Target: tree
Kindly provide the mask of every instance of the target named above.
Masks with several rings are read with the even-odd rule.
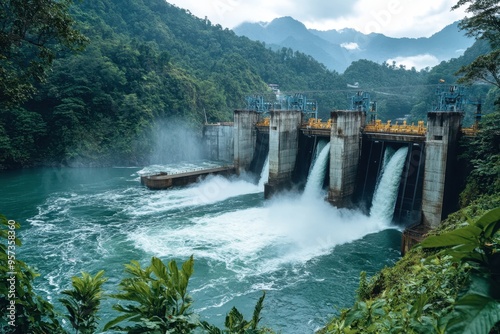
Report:
[[[469,5],[465,12],[472,14],[472,15],[463,19],[459,25],[460,28],[467,31],[466,35],[488,41],[493,51],[486,55],[480,56],[470,64],[461,68],[456,74],[464,76],[458,82],[471,83],[479,80],[492,84],[500,88],[500,11],[499,0],[460,0],[451,10],[457,9],[465,5]]]
[[[194,260],[192,256],[185,261],[180,270],[174,260],[165,265],[160,259],[153,257],[149,266],[143,270],[137,261],[132,261],[126,267],[126,271],[133,277],[123,279],[119,286],[123,293],[112,295],[117,299],[133,303],[124,306],[117,304],[112,308],[124,314],[106,324],[104,330],[110,329],[132,333],[189,333],[198,326],[199,322],[195,314],[190,311],[192,300],[187,291],[189,280],[193,272]],[[133,326],[120,327],[116,324],[126,321],[136,323]]]
[[[87,43],[87,38],[73,28],[74,22],[68,12],[73,0],[0,0],[0,100],[4,106],[8,104],[18,104],[27,100],[35,92],[34,83],[43,81],[47,70],[62,46],[70,50],[81,50]]]
[[[92,334],[96,332],[99,318],[96,316],[101,302],[103,291],[102,286],[107,279],[103,277],[105,271],[101,270],[94,277],[85,272],[82,272],[82,277],[73,277],[72,280],[73,289],[61,291],[63,292],[61,293],[69,297],[60,299],[60,301],[66,308],[69,314],[66,316],[77,333],[86,334]]]
[[[469,5],[465,12],[473,14],[472,16],[464,18],[459,25],[460,28],[467,31],[467,36],[474,37],[481,39],[488,39],[493,46],[500,44],[500,8],[498,0],[459,0],[457,4],[451,8],[455,10],[467,4]]]
[[[234,306],[227,315],[225,321],[225,328],[226,329],[222,330],[213,325],[206,322],[201,322],[201,327],[206,330],[210,334],[250,334],[271,333],[275,333],[266,327],[260,328],[258,326],[261,319],[260,314],[262,310],[265,297],[265,293],[264,291],[261,297],[260,297],[255,306],[252,318],[250,321],[244,319],[244,317]]]

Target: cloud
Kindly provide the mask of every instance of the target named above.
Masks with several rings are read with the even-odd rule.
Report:
[[[387,62],[389,64],[396,63],[396,66],[403,65],[408,69],[410,69],[414,66],[417,71],[423,69],[427,67],[434,67],[440,63],[439,59],[433,55],[429,54],[423,54],[419,55],[405,57],[399,57],[388,59]]]
[[[348,50],[357,50],[359,49],[359,45],[358,44],[354,42],[349,42],[351,43],[344,43],[340,44],[340,46]]]
[[[303,1],[293,0],[203,0],[167,0],[181,8],[189,9],[193,14],[201,18],[207,16],[212,23],[221,25],[226,28],[233,28],[244,21],[251,22],[268,22],[278,17],[290,16],[302,22],[309,28],[324,30],[348,28],[353,28],[364,33],[378,32],[393,37],[416,37],[429,36],[455,21],[463,18],[465,14],[463,9],[450,12],[451,7],[456,4],[457,0],[421,0],[417,1],[399,0],[355,0],[351,1],[339,0],[310,0],[306,5]]]

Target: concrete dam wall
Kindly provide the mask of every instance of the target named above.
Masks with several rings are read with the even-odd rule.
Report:
[[[231,159],[231,148],[235,167],[238,172],[247,171],[260,172],[267,157],[269,161],[269,175],[264,194],[267,199],[283,189],[303,187],[307,178],[317,144],[321,140],[330,142],[329,166],[325,178],[325,184],[328,191],[327,200],[337,207],[359,207],[367,213],[383,169],[385,156],[405,147],[406,156],[404,160],[394,207],[394,220],[405,224],[413,224],[421,222],[429,226],[435,226],[451,210],[457,190],[450,177],[453,171],[461,125],[462,113],[456,112],[429,112],[426,132],[371,131],[366,125],[366,113],[361,111],[333,111],[326,126],[310,126],[316,124],[304,119],[304,114],[299,110],[270,110],[267,122],[262,122],[262,116],[259,112],[251,110],[235,110],[234,115],[234,126],[230,127],[205,130],[206,137],[214,157]]]

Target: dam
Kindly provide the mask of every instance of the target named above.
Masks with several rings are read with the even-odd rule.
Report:
[[[319,142],[328,142],[329,154],[326,174],[323,181],[326,192],[325,199],[337,208],[358,208],[368,214],[377,186],[391,157],[397,153],[401,158],[401,171],[394,181],[397,187],[390,204],[391,218],[394,222],[408,227],[403,236],[402,252],[408,250],[428,230],[439,225],[442,219],[454,210],[459,186],[452,180],[455,173],[459,137],[473,135],[477,124],[471,128],[462,128],[462,120],[465,112],[461,109],[464,96],[453,86],[441,93],[441,102],[436,109],[428,112],[426,122],[420,121],[416,124],[382,122],[376,118],[376,103],[370,102],[369,93],[359,91],[354,95],[349,109],[332,111],[328,120],[324,121],[317,118],[317,105],[299,93],[278,102],[266,103],[260,98],[250,99],[246,109],[234,110],[234,123],[221,125],[225,130],[211,129],[218,139],[210,139],[212,153],[218,150],[231,151],[228,147],[214,149],[221,142],[231,142],[235,172],[240,173],[247,171],[260,172],[268,155],[269,164],[267,182],[264,187],[264,198],[270,198],[281,191],[304,186]],[[480,119],[480,106],[475,119]]]

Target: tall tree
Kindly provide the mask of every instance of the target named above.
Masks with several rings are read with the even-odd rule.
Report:
[[[73,0],[0,0],[0,101],[3,105],[18,104],[27,100],[34,93],[34,84],[43,80],[47,70],[54,59],[57,52],[62,47],[72,50],[77,50],[83,48],[88,39],[74,28],[74,22],[68,12]]]
[[[500,88],[500,0],[459,0],[457,4],[451,8],[454,10],[466,5],[468,6],[466,10],[471,16],[464,18],[461,22],[459,26],[467,32],[467,35],[488,41],[493,50],[488,54],[480,56],[470,64],[461,68],[456,74],[463,75],[460,81],[468,83],[472,83],[476,81],[483,81],[494,85]]]

